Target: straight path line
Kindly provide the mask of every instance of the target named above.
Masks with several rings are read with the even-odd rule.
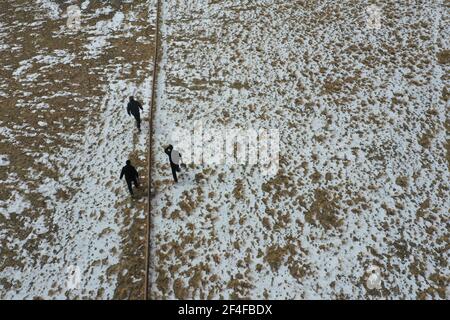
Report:
[[[149,144],[148,169],[148,207],[146,221],[146,236],[145,240],[146,242],[145,249],[145,266],[144,295],[144,300],[149,300],[150,296],[150,283],[149,279],[150,275],[150,248],[151,250],[150,241],[151,215],[152,206],[151,205],[152,170],[153,156],[153,122],[156,105],[156,90],[158,66],[159,38],[159,25],[161,4],[161,0],[157,0],[156,24],[155,31],[154,54],[153,66],[152,85],[149,122]]]

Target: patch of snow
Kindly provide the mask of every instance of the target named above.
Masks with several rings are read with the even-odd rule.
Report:
[[[10,163],[9,159],[7,155],[0,155],[0,166],[8,166]]]
[[[6,202],[0,202],[0,212],[5,218],[9,219],[10,215],[13,214],[19,214],[19,215],[25,210],[30,208],[30,202],[23,196],[17,192],[14,192],[11,196],[9,200]]]
[[[54,20],[60,19],[61,17],[61,11],[60,7],[55,1],[47,0],[36,0],[37,4],[41,6],[46,12],[49,17]]]
[[[37,55],[29,59],[20,61],[19,63],[19,67],[13,72],[13,76],[20,81],[34,81],[40,74],[36,73],[28,75],[23,79],[24,74],[35,65],[39,65],[39,70],[42,72],[59,64],[69,64],[75,59],[75,54],[69,52],[65,50],[55,50],[53,55]]]
[[[111,20],[102,20],[97,22],[93,29],[92,28],[88,30],[90,43],[85,46],[87,50],[87,54],[89,58],[94,58],[101,54],[103,50],[108,44],[111,37],[113,37],[114,32],[119,31],[123,26],[125,15],[121,12],[116,12]]]

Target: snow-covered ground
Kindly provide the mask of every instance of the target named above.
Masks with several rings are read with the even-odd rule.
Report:
[[[147,203],[146,167],[147,163],[148,113],[151,90],[153,39],[155,20],[155,1],[114,1],[109,4],[86,0],[82,2],[80,30],[68,28],[66,9],[79,1],[6,1],[0,14],[1,34],[0,56],[2,63],[0,90],[0,248],[0,299],[21,299],[142,298],[144,278],[144,226]],[[130,157],[142,175],[142,186],[134,200],[130,200],[125,182],[119,180],[120,169]],[[138,136],[133,119],[125,113],[129,95],[133,95],[144,104],[142,133]]]
[[[162,0],[161,51],[155,130],[154,196],[152,200],[152,289],[153,298],[271,298],[275,299],[336,298],[449,298],[449,168],[448,119],[449,29],[448,5],[443,1],[383,1],[371,8],[372,1],[277,1],[272,0],[186,1]],[[175,141],[172,133],[183,128],[192,134],[201,126],[206,133],[235,129],[267,129],[278,131],[280,137],[278,170],[275,176],[261,174],[261,165],[194,164],[181,174],[180,183],[174,186],[163,146]],[[381,283],[379,290],[367,284],[370,270],[374,270]]]
[[[162,0],[161,15],[161,42],[154,127],[150,286],[152,298],[292,298],[402,298],[449,299],[449,145],[448,141],[449,27],[448,5],[444,0],[420,1],[338,1]],[[148,108],[150,100],[156,0],[136,1],[15,0],[3,2],[0,14],[0,236],[0,299],[142,298],[144,288],[145,221],[147,186],[145,180],[133,201],[118,176],[124,161],[130,157],[144,177],[147,173]],[[221,155],[211,142],[236,133],[240,143],[218,144],[238,154],[246,150],[246,133],[255,133],[259,146],[243,164],[213,163],[208,154]],[[185,161],[193,159],[174,186],[164,148],[170,142],[181,150]],[[136,133],[133,119],[125,115],[127,96],[134,95],[144,106],[142,135]],[[80,4],[80,27],[65,14],[70,5]],[[192,158],[188,146],[178,144],[177,138],[193,138]],[[270,167],[263,163],[265,150],[269,151]],[[271,144],[264,150],[264,129]]]

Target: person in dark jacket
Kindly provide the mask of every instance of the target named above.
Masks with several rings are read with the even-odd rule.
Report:
[[[127,159],[126,164],[127,165],[123,167],[120,175],[120,179],[122,179],[124,175],[127,183],[130,194],[133,195],[132,183],[134,183],[135,187],[138,188],[139,186],[138,182],[139,176],[138,172],[137,171],[134,166],[131,165],[131,161]]]
[[[127,111],[128,115],[133,115],[136,120],[137,127],[140,133],[141,131],[141,127],[140,110],[143,110],[142,104],[135,100],[133,96],[132,95],[129,99],[129,102],[127,106]]]
[[[177,172],[181,171],[179,163],[181,158],[181,154],[178,151],[174,150],[172,145],[170,145],[164,149],[165,153],[169,156],[169,160],[172,172],[173,177],[176,184],[178,181],[177,176]]]

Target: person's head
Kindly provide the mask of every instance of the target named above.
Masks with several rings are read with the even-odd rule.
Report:
[[[129,160],[127,160],[126,163],[126,165],[131,165],[131,161]]]
[[[129,98],[130,101],[133,101],[134,99],[133,95],[132,97],[131,95]]]
[[[173,145],[169,144],[168,147],[170,150],[173,150]]]

